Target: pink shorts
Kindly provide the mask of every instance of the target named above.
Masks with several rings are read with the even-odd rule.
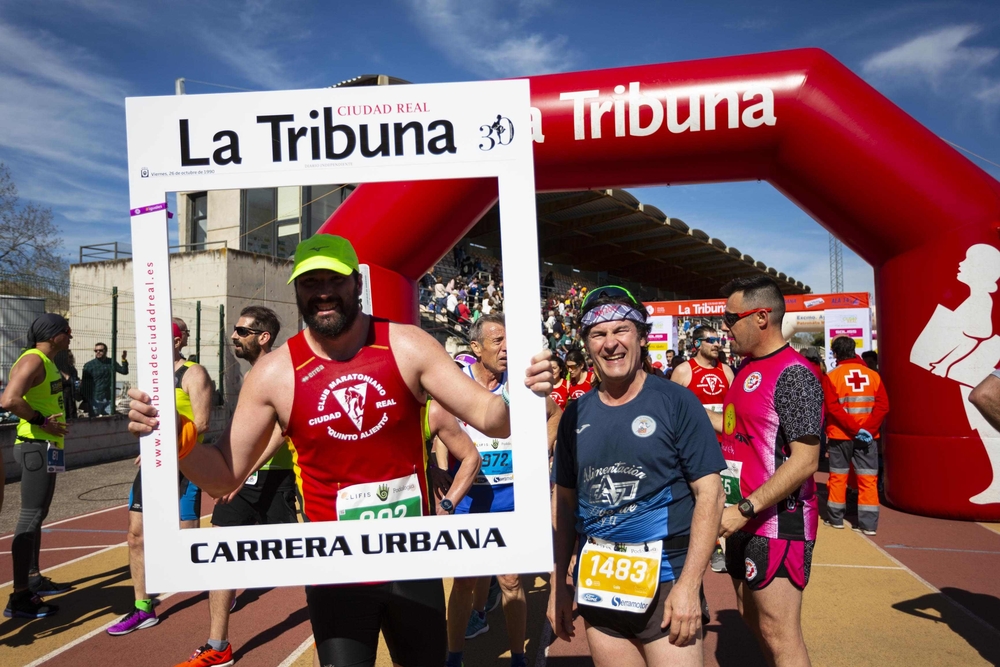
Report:
[[[815,540],[789,540],[765,537],[739,531],[726,538],[726,563],[728,572],[733,579],[742,580],[753,590],[763,589],[776,577],[788,578],[794,586],[800,590],[804,589],[809,580],[812,557]]]

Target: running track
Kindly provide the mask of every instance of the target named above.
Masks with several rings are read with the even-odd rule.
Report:
[[[814,665],[981,665],[1000,663],[1000,525],[965,523],[915,517],[884,508],[878,536],[870,539],[857,533],[821,527],[810,584],[805,597],[804,629]],[[0,666],[142,665],[152,667],[176,665],[207,638],[207,595],[182,593],[161,595],[160,625],[122,637],[109,637],[104,630],[133,605],[125,544],[126,508],[122,506],[49,523],[44,528],[42,566],[55,580],[72,582],[77,589],[51,600],[62,607],[56,617],[31,621],[4,619],[0,626]],[[311,666],[311,638],[302,589],[242,590],[230,625],[237,662],[243,666]],[[758,649],[738,615],[728,575],[706,574],[706,591],[714,618],[706,630],[705,649],[706,665],[764,665]],[[571,667],[591,665],[580,619],[573,642],[554,641],[544,617],[548,588],[546,577],[536,577],[528,593],[529,604],[527,653],[532,664]],[[467,644],[466,665],[506,665],[507,646],[501,611],[490,614],[491,632]],[[0,536],[0,572],[9,576],[11,535]],[[8,581],[0,585],[0,598],[4,601],[12,588]],[[204,496],[203,512],[211,514],[211,500]],[[15,494],[8,494],[6,503],[19,502]]]

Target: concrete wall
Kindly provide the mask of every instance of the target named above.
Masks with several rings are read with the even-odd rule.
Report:
[[[181,317],[192,331],[196,330],[197,302],[201,303],[201,343],[199,360],[215,383],[223,386],[227,403],[232,407],[249,364],[234,357],[229,339],[241,309],[251,304],[268,306],[276,311],[282,323],[278,346],[300,329],[292,286],[287,284],[292,268],[292,261],[222,248],[196,252],[174,253],[170,257],[172,308],[175,317]],[[70,269],[70,322],[75,331],[72,346],[80,373],[84,363],[93,358],[93,344],[99,340],[110,344],[111,286],[119,286],[118,352],[129,349],[131,362],[135,361],[134,307],[131,259],[73,265]],[[133,362],[129,376],[118,376],[120,389],[127,383],[134,386],[137,378]],[[196,338],[193,332],[183,353],[188,356],[195,354]],[[219,336],[222,340],[225,372],[220,384]],[[91,328],[79,328],[74,320],[75,312],[79,321],[105,323]],[[219,305],[225,306],[225,323],[220,327]]]
[[[128,420],[122,415],[114,417],[106,417],[91,419],[81,419],[70,422],[65,449],[67,469],[72,469],[136,456],[139,452],[138,440],[127,431]],[[13,450],[17,424],[2,424],[0,428],[0,454],[3,460],[6,481],[20,479],[21,469],[14,459]],[[228,420],[229,413],[224,406],[214,408],[206,441],[212,441],[221,434]]]

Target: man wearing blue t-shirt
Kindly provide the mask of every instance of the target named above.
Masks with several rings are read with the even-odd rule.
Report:
[[[573,635],[573,598],[586,623],[587,638],[595,665],[702,665],[701,584],[718,531],[724,500],[720,473],[726,466],[711,423],[697,398],[684,388],[641,370],[649,328],[645,308],[626,289],[613,286],[593,290],[583,304],[579,329],[601,380],[599,387],[569,404],[559,426],[554,465],[555,565],[548,614],[557,635],[566,640]],[[578,537],[577,564],[572,587],[564,579]]]

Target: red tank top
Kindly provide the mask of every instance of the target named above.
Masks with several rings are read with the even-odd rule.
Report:
[[[309,346],[302,332],[287,341],[295,376],[295,392],[291,414],[285,434],[288,438],[305,516],[310,521],[392,518],[427,515],[426,458],[422,432],[422,406],[414,397],[402,378],[389,345],[389,322],[373,318],[366,343],[351,360],[340,362],[318,357]]]
[[[688,387],[698,398],[703,405],[710,406],[718,406],[716,411],[720,411],[730,384],[721,364],[717,364],[715,368],[704,368],[694,358],[687,361],[691,369],[692,376]]]

